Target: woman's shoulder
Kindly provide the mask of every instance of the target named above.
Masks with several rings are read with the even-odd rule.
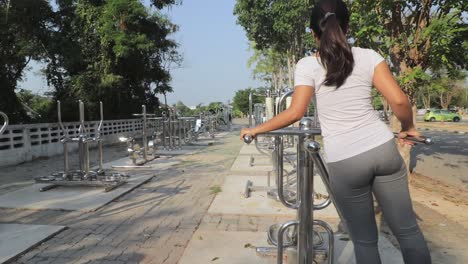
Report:
[[[315,55],[312,55],[304,57],[297,62],[297,66],[302,67],[309,67],[319,65],[319,63],[317,57]]]
[[[356,47],[352,47],[352,51],[354,55],[359,55],[366,56],[370,55],[379,54],[378,52],[373,49],[368,48]]]

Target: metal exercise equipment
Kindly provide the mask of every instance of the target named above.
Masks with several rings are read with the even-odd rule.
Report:
[[[320,220],[314,220],[313,215],[313,210],[318,210],[326,208],[332,201],[331,191],[329,187],[328,175],[326,171],[322,172],[318,163],[320,175],[329,194],[328,198],[319,204],[314,205],[313,185],[314,163],[322,161],[319,152],[320,146],[314,139],[314,137],[321,134],[320,128],[313,128],[313,123],[311,119],[305,118],[300,122],[300,128],[286,128],[263,134],[275,137],[275,147],[279,150],[276,159],[278,164],[277,175],[277,192],[280,202],[287,207],[297,210],[297,220],[289,221],[281,225],[273,225],[268,232],[269,236],[269,242],[274,245],[277,245],[276,248],[257,248],[258,254],[266,254],[266,252],[277,251],[277,264],[283,263],[283,252],[287,247],[290,252],[287,263],[309,264],[314,262],[314,257],[324,258],[328,259],[328,263],[332,263],[334,238],[332,229],[327,223]],[[286,136],[292,136],[298,138],[297,149],[297,178],[296,191],[294,196],[290,196],[289,192],[285,193],[283,173],[283,149],[284,151],[283,138]],[[243,139],[247,143],[253,141],[251,137],[247,136]],[[321,227],[325,232],[314,231],[314,227]],[[327,235],[327,239],[323,239],[323,235]]]
[[[258,152],[271,158],[273,165],[273,173],[277,174],[279,170],[278,165],[278,151],[277,138],[266,135],[263,135],[263,143],[258,138],[255,138],[255,146]],[[287,104],[287,98],[290,98],[294,91],[290,89],[285,89],[282,94],[273,94],[269,91],[267,91],[266,105],[271,103],[270,110],[265,105],[265,111],[270,111],[272,115],[277,115],[285,109],[284,105]],[[270,181],[271,171],[268,174],[267,186],[254,186],[253,181],[247,181],[244,193],[244,197],[249,198],[252,191],[267,191],[267,197],[277,200],[279,199],[277,192],[277,181],[275,181],[275,187],[271,187],[271,179]],[[296,170],[296,165],[289,155],[283,155],[283,157],[288,163],[292,165],[293,171],[284,173],[284,169],[282,168],[282,174],[286,177],[288,189],[292,182],[290,178],[290,175],[294,174]],[[252,154],[249,160],[249,164],[251,167],[255,165],[263,165],[261,164],[255,163],[255,159]],[[294,141],[289,136],[287,139],[287,147],[294,147]],[[272,96],[279,95],[276,105],[272,109],[274,100]],[[290,192],[288,196],[294,196],[294,192]],[[261,113],[260,110],[254,114]],[[282,142],[284,148],[284,141],[283,143]],[[260,108],[260,106],[256,107]]]
[[[94,137],[92,137],[85,123],[84,104],[80,99],[79,104],[79,111],[80,125],[77,137],[69,137],[69,132],[62,122],[61,113],[61,102],[57,101],[58,122],[63,136],[61,142],[63,145],[64,171],[53,174],[49,176],[35,178],[36,183],[43,183],[50,184],[40,189],[41,192],[46,191],[61,186],[77,186],[104,187],[106,192],[110,191],[126,183],[128,176],[117,172],[109,172],[109,176],[103,168],[103,140],[101,136],[103,121],[103,105],[100,101],[100,121]],[[79,168],[75,170],[71,170],[69,166],[68,144],[73,143],[78,144],[79,162]],[[89,147],[89,143],[97,143],[98,147],[98,170],[90,170]]]
[[[268,239],[270,243],[276,246],[276,248],[262,247],[257,249],[258,255],[269,255],[272,251],[276,251],[277,259],[277,263],[280,264],[284,263],[283,254],[287,248],[288,252],[287,264],[308,264],[321,262],[325,261],[330,264],[333,263],[334,245],[334,233],[330,226],[325,222],[314,218],[313,211],[323,209],[333,203],[341,220],[343,221],[342,213],[335,203],[333,193],[330,186],[329,175],[324,162],[320,154],[320,145],[314,138],[321,133],[320,129],[314,127],[312,119],[305,118],[301,120],[299,128],[287,128],[269,132],[264,134],[273,136],[278,139],[279,155],[277,156],[279,167],[277,177],[277,187],[279,199],[283,205],[289,208],[297,210],[297,219],[278,225],[271,226],[268,232]],[[298,138],[297,150],[298,154],[297,187],[297,195],[295,200],[291,199],[286,196],[282,174],[282,138],[285,136],[294,136]],[[313,193],[314,183],[314,166],[316,167],[327,191],[329,195],[327,199],[319,204],[314,204],[314,197]],[[435,142],[430,138],[425,137],[417,138],[409,137],[405,139],[418,144],[424,144],[431,145]],[[244,141],[249,144],[253,141],[252,136],[246,135]],[[313,229],[320,226],[325,232],[319,232]],[[327,239],[323,239],[325,234]]]
[[[1,112],[0,113],[0,117],[1,115],[4,120],[4,123],[0,129],[0,135],[2,135],[5,131],[9,123],[9,119],[7,115],[5,113]]]
[[[121,137],[118,139],[122,142],[126,142],[127,146],[127,151],[129,156],[132,161],[133,165],[125,166],[112,166],[112,168],[147,168],[142,166],[158,157],[155,154],[155,148],[156,148],[154,140],[152,139],[148,141],[148,123],[149,117],[155,116],[155,114],[148,114],[146,110],[146,106],[142,104],[142,112],[137,114],[133,114],[133,116],[141,117],[142,123],[142,130],[141,134],[142,142],[142,146],[139,145],[134,137]]]

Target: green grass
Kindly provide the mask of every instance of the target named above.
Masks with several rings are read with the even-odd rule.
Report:
[[[222,192],[222,190],[220,186],[216,185],[211,187],[210,188],[211,194],[216,194]]]

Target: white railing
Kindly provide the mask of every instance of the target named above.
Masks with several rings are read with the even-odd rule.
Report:
[[[40,124],[9,125],[5,131],[0,137],[0,167],[18,164],[43,157],[49,157],[63,153],[62,143],[59,141],[63,137],[63,133],[60,129],[58,123],[42,123]],[[118,138],[123,135],[127,136],[129,135],[134,137],[141,133],[142,125],[141,119],[126,119],[124,120],[112,120],[104,121],[101,133],[101,135],[104,140],[104,144],[113,144],[119,142]],[[66,129],[69,137],[78,137],[79,122],[72,123],[63,123]],[[86,127],[89,132],[89,136],[94,137],[99,123],[98,121],[86,122]],[[69,149],[73,150],[77,149],[77,144],[70,144]]]

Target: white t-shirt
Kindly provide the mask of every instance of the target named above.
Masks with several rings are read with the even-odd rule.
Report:
[[[337,89],[333,86],[327,86],[323,84],[327,72],[319,62],[319,58],[312,56],[306,57],[297,62],[295,73],[295,87],[302,85],[313,87],[316,95],[318,116],[321,126],[327,162],[335,162],[349,158],[367,151],[387,142],[393,138],[393,134],[386,124],[380,120],[378,114],[373,108],[371,102],[371,93],[374,68],[385,59],[373,50],[353,47],[352,51],[355,63],[353,71],[342,86]]]

